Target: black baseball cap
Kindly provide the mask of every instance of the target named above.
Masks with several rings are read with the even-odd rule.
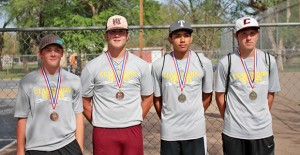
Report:
[[[193,30],[190,23],[187,22],[183,20],[180,20],[176,21],[170,25],[169,30],[169,37],[171,36],[173,32],[180,30],[184,30],[190,33],[194,32],[193,31]]]

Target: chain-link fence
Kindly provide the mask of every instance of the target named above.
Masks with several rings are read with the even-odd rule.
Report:
[[[0,103],[1,127],[0,142],[3,146],[16,139],[15,133],[16,121],[13,117],[14,107],[18,82],[24,75],[36,69],[39,65],[39,59],[37,55],[37,46],[41,38],[47,34],[52,33],[59,35],[64,41],[66,46],[64,56],[61,62],[61,66],[67,70],[80,76],[81,71],[87,62],[96,57],[106,49],[103,27],[95,27],[91,28],[71,28],[67,29],[55,28],[23,29],[0,29],[0,52],[1,56],[0,69]],[[300,41],[299,37],[300,23],[280,24],[276,24],[263,24],[260,30],[260,39],[258,45],[259,48],[270,53],[276,57],[280,73],[282,91],[277,95],[278,101],[288,100],[296,106],[300,104],[300,98],[298,94],[300,86],[299,80],[300,74]],[[203,53],[216,64],[217,60],[233,50],[237,44],[234,40],[233,31],[233,25],[193,25],[195,32],[193,35],[194,39],[191,48],[194,51]],[[127,45],[129,51],[149,62],[149,66],[154,61],[165,53],[171,50],[170,45],[167,40],[168,34],[167,26],[158,27],[144,27],[142,31],[135,27],[131,27],[130,34],[130,39]],[[223,122],[219,114],[217,106],[214,100],[205,113],[207,126],[207,136],[208,150],[209,154],[215,155],[222,154],[222,144],[221,135]],[[144,145],[145,155],[155,155],[159,154],[160,146],[160,122],[153,107],[143,122]],[[85,150],[84,154],[92,154],[92,127],[86,120],[85,127]],[[140,46],[140,32],[143,32],[143,47]]]

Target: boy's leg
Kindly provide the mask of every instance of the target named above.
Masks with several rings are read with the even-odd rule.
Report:
[[[231,137],[228,136],[222,133],[223,149],[223,151],[224,155],[245,155],[245,140],[235,138]]]
[[[190,140],[182,141],[181,143],[182,155],[205,155],[206,151],[204,138],[202,136],[202,138]]]
[[[102,128],[94,127],[93,132],[93,154],[96,155],[120,155],[122,152],[120,143],[119,130],[120,129],[111,128],[113,129],[107,128]]]
[[[161,140],[161,155],[180,155],[181,153],[180,145],[180,141],[169,141]]]
[[[248,151],[251,152],[251,155],[274,155],[274,147],[275,149],[274,137],[272,136],[265,138],[262,139],[252,140],[248,143],[250,143],[249,146],[251,146],[251,149]]]
[[[123,144],[123,155],[142,155],[144,154],[143,143],[143,139],[142,128],[141,124],[138,125],[122,129],[122,139],[124,139]]]

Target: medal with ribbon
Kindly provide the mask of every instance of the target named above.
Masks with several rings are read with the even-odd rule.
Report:
[[[256,74],[257,64],[257,52],[255,48],[254,55],[254,60],[253,79],[252,81],[250,73],[247,66],[247,65],[242,57],[240,52],[238,50],[240,57],[241,61],[244,69],[247,76],[248,81],[250,85],[250,86],[252,89],[251,94],[250,92],[249,97],[251,100],[255,100],[257,97],[257,93],[253,90],[255,81]]]
[[[106,55],[108,60],[114,74],[117,84],[119,88],[119,90],[116,94],[116,99],[121,100],[124,98],[124,94],[121,90],[124,75],[126,63],[127,53],[128,53],[126,50],[122,61],[122,66],[121,71],[119,76],[116,68],[116,67],[113,63],[112,57],[111,56],[109,52],[107,50]]]
[[[188,55],[186,62],[186,65],[184,71],[183,77],[182,79],[181,75],[177,59],[176,60],[174,52],[172,52],[172,56],[174,64],[177,74],[180,87],[181,91],[181,93],[178,97],[178,101],[182,103],[186,101],[186,97],[183,93],[183,90],[186,83],[186,80],[190,64],[190,58],[191,53],[189,50]]]
[[[47,74],[44,68],[45,67],[41,67],[42,69],[42,73],[48,90],[50,99],[50,102],[52,106],[53,110],[54,110],[55,110],[58,100],[59,94],[61,83],[61,70],[59,67],[58,77],[55,93],[55,97],[53,94]],[[54,111],[50,114],[50,118],[52,121],[56,121],[59,117],[58,113],[57,113]]]

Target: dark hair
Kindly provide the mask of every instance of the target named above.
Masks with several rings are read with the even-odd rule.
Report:
[[[179,29],[177,30],[176,30],[169,34],[170,39],[171,38],[173,34],[180,31],[184,31],[190,34],[191,36],[192,32],[190,30],[186,29]]]

